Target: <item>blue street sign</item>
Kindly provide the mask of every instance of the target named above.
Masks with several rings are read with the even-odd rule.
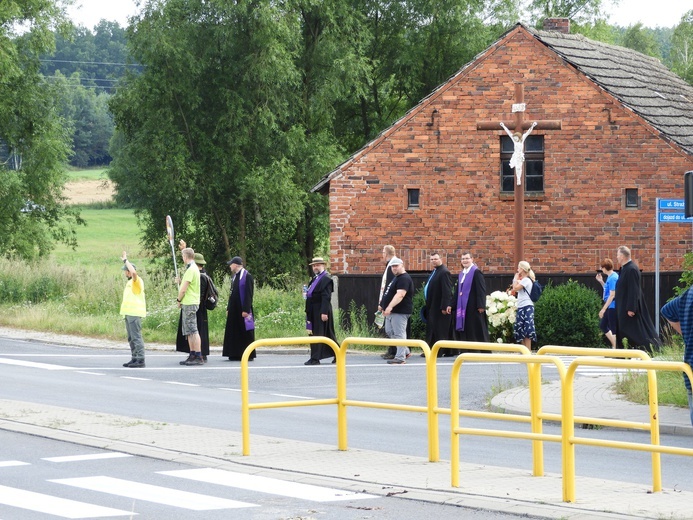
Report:
[[[660,199],[659,204],[659,210],[672,210],[676,209],[679,210],[683,210],[685,207],[684,199]]]
[[[686,218],[684,213],[659,213],[659,222],[664,222],[685,223],[693,223],[693,217]]]

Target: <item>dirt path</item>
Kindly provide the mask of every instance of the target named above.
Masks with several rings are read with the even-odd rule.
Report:
[[[70,204],[87,204],[97,202],[107,202],[112,200],[114,192],[112,183],[107,180],[82,180],[67,183],[63,193],[68,199]]]

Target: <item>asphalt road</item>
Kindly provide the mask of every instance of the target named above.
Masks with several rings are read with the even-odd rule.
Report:
[[[130,358],[127,351],[75,348],[11,340],[0,340],[0,370],[4,398],[34,402],[166,422],[173,422],[240,431],[240,366],[219,356],[211,356],[208,364],[202,367],[185,367],[177,364],[184,356],[175,353],[149,352],[146,369],[125,369],[121,365]],[[250,385],[253,402],[293,400],[305,398],[331,398],[335,396],[335,372],[334,365],[304,366],[305,355],[260,354],[250,365]],[[376,355],[348,354],[347,395],[349,399],[419,405],[425,405],[425,372],[422,358],[414,357],[404,366],[389,366]],[[349,447],[427,457],[427,427],[425,414],[349,407],[348,432]],[[336,411],[332,406],[255,411],[251,412],[251,433],[328,444],[337,442]],[[631,482],[649,483],[650,456],[646,453],[578,446],[578,474]],[[526,381],[526,369],[523,365],[480,363],[465,367],[459,384],[462,408],[483,410],[489,397],[496,389],[516,386]],[[461,445],[461,461],[525,469],[531,469],[531,450],[529,441],[472,436],[463,438]],[[662,456],[664,487],[693,490],[689,469],[680,457]],[[604,429],[585,431],[581,434],[646,443],[647,433]],[[449,407],[449,374],[452,360],[440,359],[439,364],[439,405]],[[545,471],[560,473],[560,448],[555,443],[545,443]],[[524,429],[522,424],[470,419],[469,425],[487,428]],[[443,459],[449,458],[448,422],[443,417],[440,422],[440,452]],[[691,438],[667,435],[661,443],[691,447]],[[556,379],[556,371],[549,368],[542,374],[545,380]],[[544,432],[560,434],[557,425],[545,424]]]

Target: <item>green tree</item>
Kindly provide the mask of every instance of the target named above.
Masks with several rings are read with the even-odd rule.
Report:
[[[0,245],[4,255],[30,259],[45,255],[51,250],[56,239],[75,245],[74,227],[81,222],[78,212],[65,206],[62,191],[65,179],[64,168],[69,152],[69,125],[59,116],[56,91],[44,79],[39,71],[39,56],[51,49],[54,42],[54,30],[65,26],[64,12],[57,2],[50,0],[11,0],[0,3],[0,148],[3,152],[0,158]],[[21,35],[15,31],[21,27]]]
[[[604,18],[604,13],[603,8],[605,4],[610,4],[617,3],[619,0],[530,0],[528,7],[534,22],[537,26],[541,26],[545,18],[567,18],[574,22],[581,24],[593,22]]]
[[[693,85],[693,9],[683,15],[679,23],[675,28],[672,36],[670,57],[672,66],[672,70],[690,84]]]
[[[299,246],[294,239],[305,205],[304,193],[296,182],[296,166],[286,159],[291,145],[292,112],[301,79],[294,62],[297,54],[297,21],[280,10],[278,5],[270,0],[236,3],[195,0],[170,0],[165,3],[149,2],[128,31],[134,58],[147,67],[138,77],[132,74],[110,103],[122,139],[117,140],[110,176],[118,186],[118,198],[134,205],[143,226],[146,246],[165,255],[164,216],[170,213],[181,236],[212,260],[211,267],[219,266],[233,254],[243,255],[261,282],[271,280],[282,273],[295,272],[300,264]]]
[[[661,58],[661,52],[653,31],[650,29],[644,27],[640,22],[627,28],[623,38],[622,45],[629,48],[653,57]]]

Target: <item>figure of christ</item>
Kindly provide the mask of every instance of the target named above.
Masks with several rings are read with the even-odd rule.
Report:
[[[512,133],[502,121],[500,125],[512,140],[514,144],[514,150],[509,163],[510,167],[515,169],[517,185],[521,185],[521,179],[524,162],[524,143],[526,139],[538,123],[534,122],[526,132],[521,137],[519,133]]]

